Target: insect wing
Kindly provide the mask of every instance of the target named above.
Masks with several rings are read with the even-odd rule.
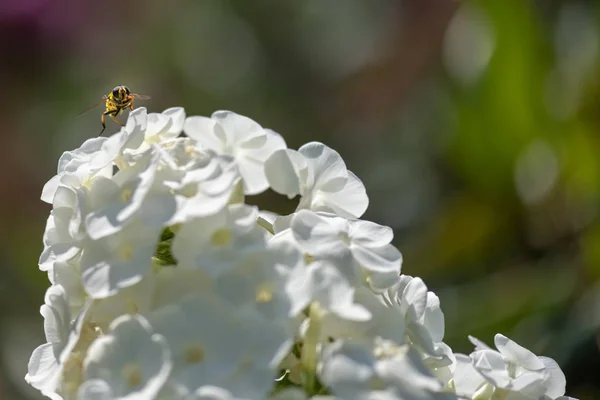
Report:
[[[132,97],[133,96],[138,99],[143,100],[147,100],[151,99],[151,97],[146,95],[142,95],[134,93],[132,93]]]
[[[77,117],[81,116],[86,113],[93,109],[99,105],[103,103],[107,100],[107,97],[105,95],[101,100],[94,104],[78,114]]]

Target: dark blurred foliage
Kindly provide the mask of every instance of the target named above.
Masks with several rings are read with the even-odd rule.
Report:
[[[584,399],[600,399],[600,221],[598,217],[600,194],[600,9],[598,1],[545,1],[499,0],[463,2],[449,0],[377,1],[352,0],[158,1],[0,0],[0,184],[0,234],[2,238],[0,293],[0,399],[37,398],[22,382],[31,350],[43,341],[42,318],[38,313],[48,281],[36,268],[48,206],[38,200],[43,183],[53,175],[59,155],[98,133],[100,109],[75,119],[76,115],[118,84],[126,84],[136,92],[153,96],[145,105],[153,112],[181,104],[190,115],[207,115],[218,109],[231,109],[283,134],[291,148],[316,139],[338,150],[352,170],[364,181],[372,202],[365,218],[394,227],[397,245],[405,256],[403,272],[421,277],[440,296],[446,317],[446,341],[455,351],[468,353],[472,348],[466,337],[471,334],[491,344],[495,333],[500,331],[537,353],[555,358],[567,374],[568,394]],[[251,201],[284,214],[293,210],[294,204],[269,192]]]

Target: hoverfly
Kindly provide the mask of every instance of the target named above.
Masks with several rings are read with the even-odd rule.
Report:
[[[123,85],[119,85],[106,95],[101,98],[103,99],[91,106],[77,116],[81,116],[104,102],[105,104],[105,110],[101,117],[101,123],[103,127],[102,131],[99,133],[99,137],[103,133],[106,127],[105,122],[105,116],[107,115],[119,125],[123,126],[125,125],[115,118],[122,113],[124,109],[128,108],[133,111],[133,105],[134,99],[146,100],[151,98],[149,96],[141,95],[134,93],[132,93],[128,87]]]

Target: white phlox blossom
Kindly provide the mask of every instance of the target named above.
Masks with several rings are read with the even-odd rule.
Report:
[[[281,149],[274,152],[266,162],[266,170],[267,178],[272,189],[291,198],[300,195],[300,200],[297,210],[304,209],[319,211],[331,212],[347,218],[358,218],[364,213],[368,206],[368,199],[364,185],[353,173],[347,170],[344,162],[338,153],[321,143],[312,142],[303,146],[297,151],[289,149]]]
[[[546,357],[538,357],[530,351],[503,335],[497,334],[494,339],[497,350],[492,349],[484,343],[473,337],[468,337],[475,346],[475,350],[469,356],[457,354],[457,366],[455,371],[454,382],[456,393],[471,399],[493,399],[497,398],[518,399],[564,399],[566,381],[563,373],[558,365],[553,359]]]
[[[440,306],[439,298],[432,292],[428,291],[427,287],[421,279],[406,275],[402,275],[396,284],[387,290],[382,296],[388,306],[393,307],[406,324],[407,339],[421,352],[429,356],[443,358],[445,349],[442,342],[444,335],[444,316]]]
[[[97,339],[90,347],[84,362],[84,373],[86,381],[98,382],[92,386],[83,386],[79,392],[79,398],[83,399],[87,398],[89,390],[93,390],[95,394],[104,393],[107,398],[119,399],[134,398],[143,399],[152,398],[156,396],[168,378],[173,365],[171,351],[164,337],[153,332],[151,327],[143,317],[124,315],[114,320],[105,335]]]
[[[59,158],[57,174],[46,183],[43,189],[41,199],[48,203],[52,203],[57,188],[61,185],[76,188],[83,186],[89,186],[94,178],[98,176],[112,176],[113,168],[113,163],[120,163],[120,158],[125,150],[138,147],[142,143],[147,125],[147,111],[142,107],[132,111],[125,126],[117,133],[109,137],[95,137],[84,142],[81,147],[75,150],[66,152]]]
[[[81,313],[72,319],[69,303],[65,291],[60,285],[52,285],[45,294],[45,304],[41,307],[40,312],[44,318],[44,330],[47,342],[41,345],[34,350],[28,365],[28,371],[25,380],[45,395],[55,399],[61,399],[60,393],[64,393],[67,384],[61,380],[70,361],[79,356],[72,353],[78,344],[82,330],[88,306],[82,308]]]
[[[158,216],[165,215],[165,208],[170,211],[170,207],[165,207],[165,194],[168,202],[170,195],[175,197],[175,208],[169,218],[159,219],[167,224],[176,224],[190,221],[195,218],[210,216],[223,209],[235,196],[237,187],[240,177],[237,166],[230,157],[216,155],[213,151],[199,148],[195,142],[188,138],[180,138],[163,144],[163,147],[156,147],[161,153],[161,162],[158,167],[158,180],[161,185],[150,200],[157,200],[151,203],[152,207],[146,207],[149,214]]]
[[[160,113],[149,113],[142,107],[131,112],[124,127],[112,136],[88,139],[77,149],[65,152],[59,159],[57,172],[42,189],[42,200],[52,205],[44,233],[39,269],[48,275],[50,285],[41,308],[46,343],[33,350],[25,380],[47,397],[57,400],[357,400],[500,399],[565,400],[565,378],[555,361],[534,355],[503,336],[496,336],[496,352],[472,338],[477,347],[471,355],[454,354],[444,342],[444,318],[439,299],[420,278],[402,275],[402,254],[394,245],[392,228],[361,219],[369,202],[364,186],[347,168],[339,153],[321,143],[311,142],[297,150],[287,149],[283,137],[248,118],[229,111],[217,111],[210,117],[188,116],[182,107],[172,107]],[[300,196],[295,213],[280,216],[257,205],[250,197],[270,189],[289,198]]]
[[[294,214],[290,221],[290,228],[294,238],[303,250],[312,258],[316,260],[327,260],[337,267],[348,279],[353,285],[364,282],[374,289],[386,289],[396,282],[401,271],[402,257],[401,253],[390,243],[393,237],[392,230],[388,227],[382,226],[372,222],[360,220],[349,220],[342,217],[327,213],[316,213],[306,210],[302,210]]]
[[[150,148],[154,144],[162,144],[176,138],[181,134],[185,120],[186,115],[184,109],[180,107],[173,107],[165,110],[161,113],[151,113],[147,114],[147,125],[144,132],[143,141],[138,147],[125,149],[123,152],[126,157],[129,157],[128,160],[134,161],[136,157]]]
[[[332,388],[334,394],[340,398],[347,399],[449,399],[456,398],[451,393],[443,392],[443,385],[427,368],[418,353],[407,345],[400,346],[381,340],[370,343],[350,341],[339,341],[326,347],[323,353],[319,374],[323,382]]]
[[[82,242],[87,236],[84,228],[82,216],[84,212],[83,209],[86,199],[86,193],[81,190],[77,190],[67,186],[60,185],[56,189],[53,202],[53,208],[47,221],[46,228],[43,239],[44,249],[39,259],[39,266],[42,271],[47,271],[52,275],[52,268],[55,263],[69,261],[80,253]]]
[[[242,204],[232,204],[215,214],[202,218],[198,218],[182,225],[178,231],[173,243],[172,251],[175,257],[181,265],[187,268],[200,268],[204,270],[210,275],[218,275],[245,257],[257,252],[264,252],[267,244],[267,233],[257,225],[258,208]]]
[[[271,154],[277,150],[284,149],[286,145],[282,137],[274,131],[264,128],[250,118],[228,111],[215,111],[210,118],[197,116],[187,118],[184,125],[184,130],[187,135],[197,141],[201,146],[212,150],[219,154],[230,156],[234,158],[243,178],[245,193],[249,195],[261,193],[269,187],[265,174],[264,163]]]

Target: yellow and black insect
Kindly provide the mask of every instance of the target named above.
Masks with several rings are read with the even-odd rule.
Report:
[[[118,85],[107,95],[103,96],[102,100],[80,113],[79,116],[86,113],[104,102],[106,108],[101,117],[101,123],[103,128],[99,135],[102,135],[106,127],[105,122],[105,116],[107,115],[120,126],[125,126],[115,118],[128,108],[133,111],[133,105],[134,99],[146,100],[151,98],[149,96],[141,95],[134,93],[132,93],[128,87],[123,85]]]

